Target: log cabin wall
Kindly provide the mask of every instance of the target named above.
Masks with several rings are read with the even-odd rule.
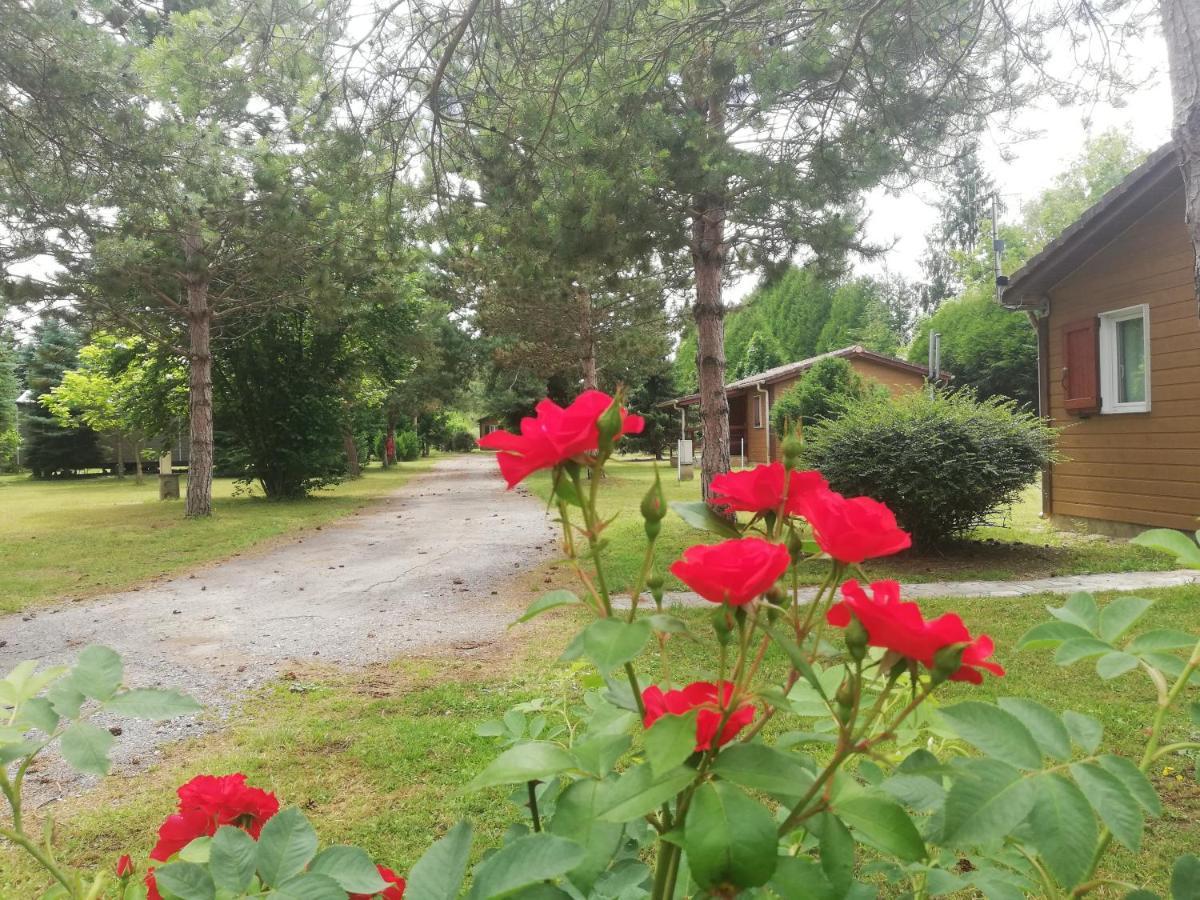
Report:
[[[1049,412],[1056,425],[1064,426],[1058,446],[1066,459],[1053,467],[1048,508],[1053,516],[1084,520],[1101,530],[1119,533],[1142,525],[1196,530],[1200,513],[1200,325],[1192,280],[1193,258],[1184,219],[1182,188],[1162,201],[1049,291],[1048,364],[1044,372],[1049,388]],[[1149,412],[1069,412],[1062,376],[1067,362],[1066,340],[1082,324],[1105,313],[1146,304],[1149,327]]]

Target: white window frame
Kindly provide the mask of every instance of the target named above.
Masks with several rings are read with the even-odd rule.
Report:
[[[1100,412],[1104,414],[1147,413],[1151,408],[1151,375],[1150,320],[1149,306],[1144,303],[1100,314],[1099,353],[1101,402]],[[1118,323],[1140,318],[1143,323],[1145,371],[1145,401],[1119,402],[1119,364]]]
[[[752,404],[751,416],[752,422],[752,428],[761,430],[764,426],[763,401],[764,395],[760,393],[751,394]]]

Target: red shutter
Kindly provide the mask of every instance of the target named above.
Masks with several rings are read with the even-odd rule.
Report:
[[[1099,323],[1098,318],[1093,317],[1063,326],[1063,367],[1061,375],[1061,383],[1064,389],[1064,408],[1069,414],[1082,415],[1098,412],[1100,408],[1099,350],[1098,343]]]

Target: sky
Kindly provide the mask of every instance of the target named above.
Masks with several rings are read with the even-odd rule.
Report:
[[[1018,143],[995,127],[981,141],[981,157],[1003,197],[1010,217],[1017,214],[1022,204],[1044,191],[1078,154],[1087,138],[1113,128],[1128,128],[1141,150],[1152,151],[1169,140],[1172,111],[1170,89],[1166,74],[1166,45],[1160,34],[1152,32],[1135,46],[1139,74],[1148,80],[1144,87],[1126,97],[1120,108],[1108,104],[1064,108],[1048,103],[1020,114],[1021,126],[1037,133],[1037,138]],[[920,276],[919,260],[925,249],[925,237],[937,220],[932,203],[938,196],[936,187],[924,185],[897,196],[880,189],[871,193],[866,204],[870,215],[865,233],[870,242],[893,247],[882,259],[858,263],[857,270],[865,274],[879,274],[888,271],[914,280]]]

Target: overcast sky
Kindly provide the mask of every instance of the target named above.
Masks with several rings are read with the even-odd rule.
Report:
[[[1017,144],[997,129],[983,138],[980,155],[1005,200],[1009,217],[1017,214],[1022,203],[1036,197],[1077,156],[1088,137],[1115,127],[1130,129],[1138,146],[1146,152],[1158,148],[1170,138],[1171,98],[1166,73],[1166,46],[1160,34],[1147,35],[1138,48],[1138,66],[1150,83],[1125,99],[1121,109],[1107,104],[1088,107],[1061,108],[1050,104],[1020,114],[1021,127],[1040,133],[1037,138]],[[927,186],[895,196],[879,189],[869,197],[867,237],[873,242],[886,245],[895,242],[894,248],[881,260],[858,265],[860,271],[874,273],[886,270],[914,279],[920,276],[919,259],[925,248],[925,236],[936,222],[936,213],[930,202],[937,199],[937,189]]]

